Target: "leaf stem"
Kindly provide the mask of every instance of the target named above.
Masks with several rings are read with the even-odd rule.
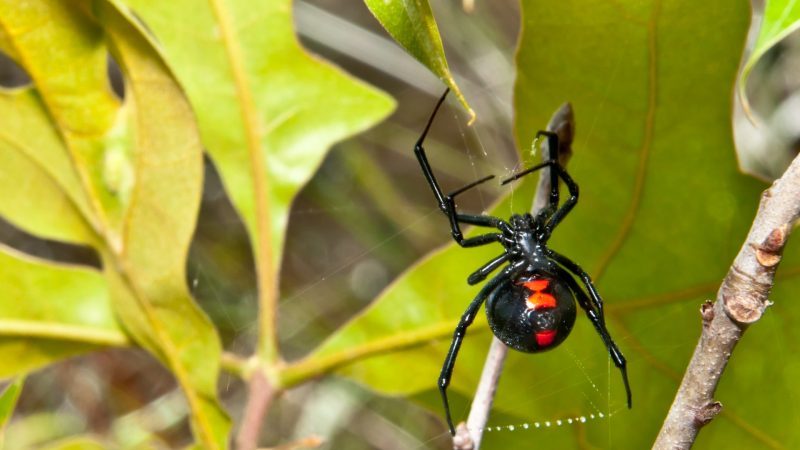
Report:
[[[246,74],[244,58],[235,34],[235,27],[226,6],[219,0],[209,0],[219,25],[220,35],[233,76],[244,130],[253,186],[255,214],[254,228],[249,229],[253,243],[258,289],[259,318],[258,316],[259,332],[258,353],[263,362],[270,364],[278,362],[280,358],[277,347],[276,324],[277,282],[273,259],[274,255],[272,244],[272,222],[268,190],[269,184],[259,129],[259,118],[253,93]]]
[[[105,346],[125,346],[131,344],[126,335],[116,330],[100,329],[85,325],[76,325],[52,322],[10,319],[0,319],[0,336],[17,336],[29,338],[65,340]]]
[[[253,364],[251,363],[252,359],[245,358],[232,352],[223,351],[221,355],[221,369],[222,369],[238,377],[243,380],[248,380],[253,372]]]

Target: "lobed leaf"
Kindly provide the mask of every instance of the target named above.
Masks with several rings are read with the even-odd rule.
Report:
[[[101,287],[109,297],[118,320],[135,341],[159,357],[175,375],[184,392],[192,412],[192,424],[199,441],[207,448],[226,447],[229,422],[215,395],[221,348],[214,327],[189,295],[185,282],[185,261],[196,218],[202,186],[202,150],[191,110],[175,80],[143,34],[106,2],[86,0],[67,5],[53,0],[37,0],[23,3],[0,3],[0,31],[3,48],[32,77],[34,91],[6,92],[0,106],[19,108],[23,115],[17,122],[25,128],[5,130],[0,157],[29,172],[10,174],[0,185],[9,189],[20,180],[32,183],[27,201],[41,201],[65,211],[50,224],[47,213],[15,210],[21,199],[0,201],[0,211],[21,227],[44,236],[91,244],[102,255],[105,279]],[[125,100],[121,104],[111,92],[105,67],[111,51],[125,76]],[[71,352],[91,350],[92,346],[55,342],[53,352],[38,359],[37,364],[51,362]],[[32,143],[20,138],[22,131],[42,133]],[[63,322],[70,312],[52,308],[54,320]]]
[[[310,178],[333,143],[368,127],[388,114],[394,105],[390,98],[306,53],[298,43],[293,30],[290,1],[257,2],[250,0],[216,0],[201,4],[185,0],[163,2],[121,0],[114,3],[128,5],[136,16],[142,18],[160,45],[165,58],[186,91],[198,121],[203,142],[219,171],[228,194],[245,222],[254,249],[261,297],[261,333],[260,354],[266,362],[278,359],[273,330],[277,271],[281,256],[290,205],[299,190]]]
[[[202,182],[202,150],[190,106],[166,66],[142,34],[108,3],[95,3],[99,19],[106,30],[111,51],[121,68],[127,83],[126,107],[129,112],[129,126],[133,135],[135,184],[130,193],[130,201],[121,238],[125,252],[112,257],[123,270],[106,270],[118,313],[125,318],[126,329],[134,335],[139,343],[162,359],[175,375],[184,390],[193,415],[193,427],[197,438],[209,448],[226,448],[230,423],[216,396],[216,384],[220,361],[221,345],[212,323],[193,301],[185,281],[185,263],[199,205]]]

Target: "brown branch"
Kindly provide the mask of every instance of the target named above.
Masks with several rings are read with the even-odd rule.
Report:
[[[771,303],[768,298],[784,246],[795,222],[800,215],[800,156],[792,162],[782,177],[763,193],[757,214],[745,242],[723,281],[714,304],[708,301],[700,308],[703,326],[701,336],[670,410],[654,445],[653,449],[687,449],[691,447],[701,428],[712,420],[722,408],[721,404],[712,398],[721,376],[736,345],[748,327],[759,319]]]
[[[273,387],[262,369],[259,368],[252,371],[249,381],[247,404],[246,404],[240,428],[236,440],[236,446],[237,450],[254,450],[258,448],[258,443],[259,433],[263,424],[264,418],[269,409],[273,399],[278,391]]]
[[[456,429],[456,434],[453,438],[453,450],[479,450],[482,437],[487,421],[508,349],[506,345],[494,337],[489,350],[466,424],[460,423]],[[554,113],[548,125],[547,130],[556,132],[559,138],[558,160],[565,167],[572,154],[571,146],[574,136],[574,117],[571,104],[565,103]],[[550,187],[549,167],[541,170],[536,193],[530,212],[535,215],[539,210],[546,206],[549,199]],[[550,153],[545,140],[541,146],[543,158]]]

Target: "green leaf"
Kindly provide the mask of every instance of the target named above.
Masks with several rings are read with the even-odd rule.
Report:
[[[0,370],[0,378],[26,373],[63,358],[109,346],[124,346],[129,342],[113,315],[107,290],[102,276],[96,270],[74,266],[58,265],[24,255],[0,245],[0,284],[3,288],[3,296],[0,302],[0,358],[5,361]]]
[[[122,199],[107,182],[104,171],[105,156],[103,137],[116,121],[119,105],[109,88],[106,72],[107,52],[102,32],[77,8],[57,8],[46,1],[20,2],[7,1],[0,4],[0,34],[8,47],[6,51],[25,69],[33,80],[53,122],[69,150],[68,159],[73,163],[74,176],[80,181],[85,201],[91,205],[91,225],[102,232],[118,228],[124,207]],[[59,52],[53,52],[52,43],[58,43]]]
[[[746,93],[747,81],[752,70],[764,54],[775,45],[800,27],[800,2],[792,0],[768,0],[765,5],[761,24],[755,45],[743,68],[739,88],[739,94],[746,109],[749,104]]]
[[[192,299],[185,282],[185,263],[198,209],[202,184],[202,164],[201,147],[189,104],[164,64],[141,33],[111,6],[104,2],[95,4],[109,38],[111,51],[126,77],[130,127],[134,134],[136,183],[131,192],[131,202],[127,213],[122,245],[127,251],[112,258],[125,270],[106,270],[120,316],[126,317],[125,326],[143,346],[162,358],[181,384],[192,412],[194,430],[197,438],[209,448],[225,448],[230,422],[215,396],[221,346],[213,325]]]
[[[53,204],[73,204],[71,216],[81,215],[93,239],[87,239],[102,257],[106,284],[116,316],[136,342],[158,356],[175,375],[192,411],[192,424],[198,440],[207,448],[224,448],[230,424],[215,395],[221,347],[213,325],[192,300],[185,283],[185,262],[198,210],[202,184],[202,149],[192,111],[176,81],[144,35],[107,3],[86,1],[66,5],[54,0],[37,0],[23,3],[0,3],[0,32],[3,36],[3,48],[30,74],[37,95],[9,93],[8,103],[26,106],[25,128],[8,131],[11,143],[20,142],[26,134],[42,130],[58,136],[63,144],[60,148],[53,138],[41,151],[59,155],[53,168],[35,144],[4,151],[7,159],[35,168],[35,180],[43,184],[30,192],[36,196],[27,201],[43,200]],[[105,66],[110,51],[125,76],[126,99],[122,105],[110,91]],[[67,219],[49,227],[41,224],[47,220],[30,213],[9,214],[20,226],[51,236]],[[77,240],[74,233],[62,232],[62,238]],[[1,212],[11,211],[13,203]],[[70,174],[61,178],[61,170]]]
[[[90,244],[94,239],[94,233],[85,218],[89,208],[87,200],[82,191],[76,172],[72,169],[68,154],[55,128],[51,122],[37,92],[32,87],[13,91],[0,90],[0,115],[5,119],[0,122],[0,179],[0,192],[14,194],[0,196],[0,214],[18,227],[41,237],[77,243]]]
[[[5,426],[8,422],[13,414],[15,408],[20,394],[24,385],[25,379],[24,375],[15,379],[8,384],[0,395],[0,445],[3,444]]]
[[[331,144],[370,126],[390,112],[394,104],[390,98],[306,53],[299,45],[293,31],[290,1],[217,0],[200,4],[187,0],[160,2],[137,0],[119,0],[131,7],[136,16],[142,18],[159,43],[167,61],[186,91],[198,120],[204,144],[218,168],[228,193],[246,224],[254,250],[259,284],[261,341],[258,349],[263,361],[275,361],[278,357],[274,337],[274,317],[277,288],[276,277],[284,241],[290,204],[301,187],[318,167]]]
[[[604,345],[587,320],[581,315],[570,338],[555,351],[532,355],[510,352],[498,391],[491,425],[507,425],[602,414],[611,418],[542,431],[518,432],[516,438],[489,433],[484,446],[495,449],[500,439],[515,441],[517,447],[533,438],[541,448],[646,448],[653,443],[701,330],[698,308],[704,299],[713,298],[751,223],[763,185],[739,172],[733,151],[730,96],[748,24],[749,7],[719,0],[704,2],[625,1],[588,8],[584,2],[523,2],[523,28],[517,60],[519,70],[515,92],[517,142],[526,148],[560,103],[571,101],[578,121],[575,153],[568,169],[581,188],[581,201],[552,236],[551,248],[574,259],[591,273],[604,300],[609,331],[627,357],[633,394],[633,411],[628,411],[619,371],[610,363]],[[443,414],[436,395],[436,381],[456,322],[479,288],[466,286],[465,277],[501,250],[496,246],[469,250],[450,245],[403,274],[366,310],[305,359],[291,365],[285,373],[290,383],[334,369],[379,391],[425,397],[437,414]],[[790,358],[797,350],[796,322],[800,307],[790,297],[798,288],[800,264],[798,252],[787,252],[773,297],[777,307],[746,334],[723,378],[717,398],[726,405],[721,416],[701,431],[698,448],[797,446],[800,442],[794,414],[776,406],[797,393],[797,368]],[[455,418],[464,419],[487,352],[490,336],[482,313],[468,334],[457,363],[451,387]],[[515,193],[515,212],[528,209]],[[506,218],[507,206],[494,211]]]
[[[458,87],[449,69],[437,25],[428,0],[363,0],[371,12],[392,37],[415,58],[429,69],[447,85],[455,94],[460,102],[470,115],[470,123],[475,119],[476,115]]]

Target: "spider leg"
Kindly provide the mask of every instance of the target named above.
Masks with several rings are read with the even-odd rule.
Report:
[[[465,239],[460,228],[460,223],[476,224],[480,226],[489,226],[498,228],[507,233],[511,232],[511,228],[505,222],[498,218],[492,216],[482,215],[460,214],[456,213],[455,197],[460,194],[484,182],[494,178],[494,175],[490,175],[469,184],[459,189],[448,194],[444,197],[446,206],[445,214],[448,216],[451,228],[451,233],[455,241],[462,247],[473,247],[483,245],[494,242],[498,242],[502,239],[502,234],[492,233],[477,236]]]
[[[490,233],[467,238],[462,238],[457,241],[460,246],[465,248],[474,247],[480,246],[495,242],[501,242],[503,239],[503,235],[499,233]]]
[[[449,92],[448,88],[437,103],[424,129],[415,146],[414,151],[425,177],[435,196],[441,211],[449,217],[452,237],[461,247],[469,247],[482,245],[499,241],[496,234],[485,235],[467,239],[464,238],[459,223],[461,222],[483,226],[499,226],[503,220],[489,216],[463,215],[457,213],[454,198],[461,193],[495,177],[488,176],[467,185],[446,195],[442,191],[434,175],[423,146],[424,141],[438,111]]]
[[[559,278],[566,281],[576,298],[580,307],[582,308],[600,336],[607,348],[610,356],[616,367],[620,370],[626,391],[628,408],[632,408],[632,396],[627,373],[626,359],[613,340],[609,333],[605,323],[601,300],[588,276],[584,279],[579,273],[575,274],[581,277],[590,293],[592,298],[586,295],[572,276],[563,268],[556,266]],[[573,272],[578,271],[586,275],[578,265],[561,255],[551,251],[553,259]]]
[[[504,253],[499,256],[493,259],[477,270],[471,274],[468,278],[468,285],[474,285],[484,280],[489,274],[495,270],[509,259],[510,255],[508,253]]]
[[[548,160],[528,168],[509,177],[501,181],[501,185],[504,185],[521,178],[529,174],[542,169],[546,167],[553,167],[558,165],[554,160]]]
[[[485,227],[497,228],[508,234],[513,234],[513,230],[507,222],[499,218],[486,215],[475,215],[458,213],[456,216],[459,223]]]
[[[506,184],[545,167],[550,167],[551,187],[550,199],[549,203],[544,210],[544,214],[548,215],[552,214],[546,226],[546,232],[543,240],[546,241],[552,231],[564,218],[573,208],[577,204],[579,193],[579,189],[577,184],[555,158],[559,144],[558,135],[555,133],[547,131],[539,131],[536,136],[546,136],[548,139],[548,160],[517,173],[506,179],[501,182],[502,185]],[[570,196],[559,209],[558,207],[559,197],[558,178],[564,181],[569,191]]]
[[[603,324],[604,324],[603,303],[601,298],[591,278],[586,271],[582,269],[579,265],[568,258],[548,248],[547,254],[553,259],[575,275],[579,277],[585,286],[593,306],[598,312]]]
[[[439,378],[438,384],[444,407],[446,414],[446,418],[451,434],[455,436],[455,430],[453,425],[446,391],[449,386],[458,353],[467,329],[471,325],[484,302],[490,293],[502,283],[507,281],[528,264],[524,260],[508,266],[499,274],[486,283],[479,293],[471,302],[462,316],[455,330],[449,351],[444,361]]]
[[[564,182],[568,189],[570,196],[564,203],[551,217],[546,226],[546,235],[545,240],[548,238],[552,231],[564,218],[573,208],[577,203],[579,195],[579,188],[577,184],[566,171],[562,166],[556,163],[552,168]]]

